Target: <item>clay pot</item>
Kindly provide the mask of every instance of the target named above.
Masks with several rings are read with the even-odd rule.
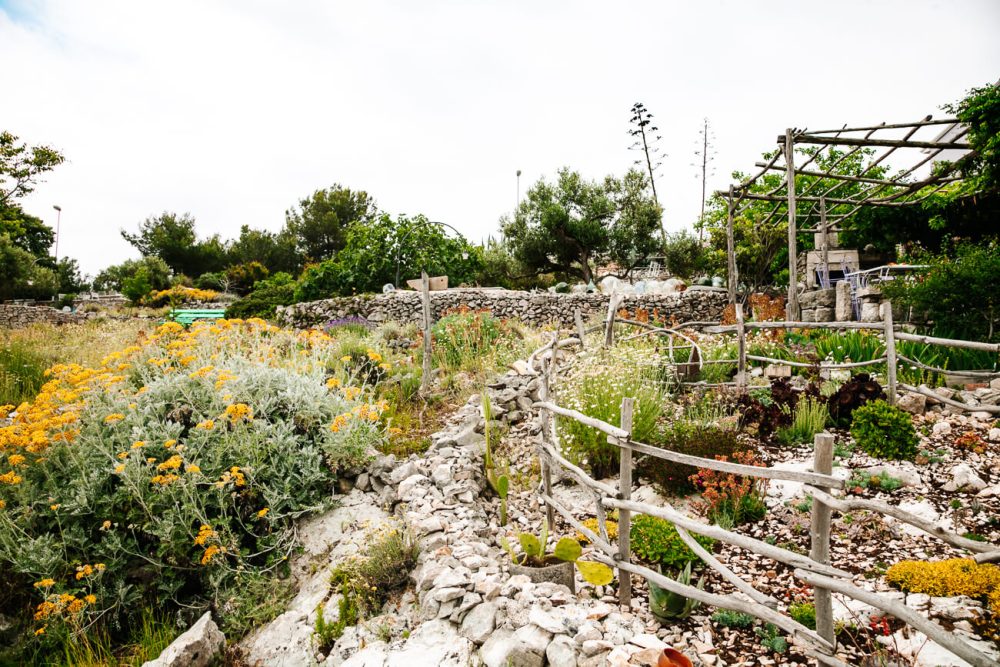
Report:
[[[665,648],[659,657],[657,667],[693,667],[691,660],[677,650],[670,648]]]
[[[531,567],[512,563],[511,568],[512,575],[526,575],[534,583],[550,582],[567,586],[575,594],[575,570],[573,562],[558,562],[558,563],[542,567]]]

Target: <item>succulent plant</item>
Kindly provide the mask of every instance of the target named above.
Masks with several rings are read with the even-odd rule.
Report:
[[[650,580],[648,582],[650,593],[650,611],[661,623],[668,624],[675,620],[687,618],[696,609],[702,604],[698,601],[664,589]],[[692,575],[690,562],[689,561],[676,577],[677,582],[686,585],[690,585]],[[705,581],[702,575],[696,586],[699,590],[703,589]]]

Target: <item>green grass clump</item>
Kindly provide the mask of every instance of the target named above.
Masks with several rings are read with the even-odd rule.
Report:
[[[793,445],[812,442],[814,436],[824,430],[829,416],[828,408],[825,402],[806,396],[800,399],[795,407],[792,424],[779,429],[776,435],[779,442],[786,445]]]
[[[867,403],[854,411],[851,427],[851,433],[859,447],[871,456],[893,460],[913,460],[917,453],[918,437],[909,414],[902,410],[880,400]]]
[[[34,397],[45,382],[44,371],[51,365],[52,360],[41,354],[30,346],[21,341],[14,340],[0,346],[0,405],[10,404],[15,406]]]

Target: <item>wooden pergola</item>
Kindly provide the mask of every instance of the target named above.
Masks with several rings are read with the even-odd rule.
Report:
[[[755,163],[758,171],[742,182],[716,193],[726,198],[728,206],[727,241],[729,298],[735,304],[738,279],[735,258],[733,220],[751,203],[759,201],[771,202],[772,206],[759,225],[780,224],[785,217],[788,223],[789,282],[787,305],[788,320],[797,320],[799,315],[798,297],[797,238],[799,234],[826,233],[844,230],[853,216],[864,207],[906,207],[918,205],[954,182],[962,180],[961,159],[970,153],[970,145],[963,140],[969,129],[954,118],[934,119],[928,116],[916,122],[810,131],[790,128],[776,138],[780,149],[766,162]],[[854,156],[869,151],[872,157],[858,174],[838,173],[838,167]],[[765,175],[778,171],[784,175],[779,184],[769,189],[761,188]],[[947,159],[951,161],[919,179],[916,173],[927,164]],[[817,177],[796,192],[796,175]],[[795,146],[814,148],[808,155],[800,154],[801,163],[795,164]],[[890,156],[898,171],[886,175]],[[843,192],[847,184],[855,184],[851,192]],[[824,153],[828,160],[818,160]]]

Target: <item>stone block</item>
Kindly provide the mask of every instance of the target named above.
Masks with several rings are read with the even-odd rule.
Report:
[[[851,288],[849,283],[845,281],[841,281],[836,284],[835,290],[836,294],[835,303],[835,315],[836,321],[852,321],[854,317],[853,305],[851,295]]]
[[[834,308],[830,307],[817,307],[814,311],[814,322],[830,322],[834,320]]]
[[[799,298],[799,303],[802,308],[833,307],[835,303],[835,288],[829,288],[803,292]]]

